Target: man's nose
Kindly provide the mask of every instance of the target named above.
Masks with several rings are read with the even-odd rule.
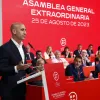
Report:
[[[24,32],[25,36],[27,34],[25,30]]]

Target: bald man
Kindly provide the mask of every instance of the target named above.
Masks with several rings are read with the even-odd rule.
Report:
[[[29,68],[31,64],[26,64],[26,51],[22,41],[25,39],[26,35],[26,28],[24,24],[22,23],[13,23],[10,28],[12,37],[11,38],[9,41],[0,47],[0,74],[2,77],[0,84],[0,94],[2,98],[2,100],[25,100],[26,87],[25,83],[24,83],[17,85],[17,81],[19,80],[28,73],[32,72],[33,71]]]

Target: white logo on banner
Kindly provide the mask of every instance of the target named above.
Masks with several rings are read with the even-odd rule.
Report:
[[[59,80],[59,74],[56,72],[54,72],[53,75],[54,80],[57,81]]]
[[[65,46],[66,44],[66,39],[65,38],[61,38],[60,42],[61,46]]]
[[[78,100],[77,94],[74,92],[70,92],[69,94],[70,100]]]

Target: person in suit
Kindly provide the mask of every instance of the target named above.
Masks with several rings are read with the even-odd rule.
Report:
[[[87,53],[90,58],[91,54],[95,53],[93,51],[93,45],[91,44],[88,46]]]
[[[26,48],[27,52],[26,57],[27,60],[32,60],[32,64],[34,67],[34,55],[31,51],[30,53],[30,45],[27,45]]]
[[[77,48],[78,49],[74,51],[74,56],[81,56],[82,49],[82,45],[80,44],[78,44]]]
[[[100,61],[95,67],[94,77],[97,78],[98,78],[98,73],[100,73]]]
[[[100,73],[100,61],[98,57],[96,57],[95,60],[95,70],[93,74],[94,78],[98,78],[98,73]]]
[[[100,51],[100,46],[98,46],[98,50],[96,52],[96,57]]]
[[[65,58],[71,58],[72,57],[70,51],[69,52],[69,47],[66,46],[64,49],[64,51],[60,54],[64,55]]]
[[[13,23],[10,28],[12,37],[11,38],[9,41],[0,47],[0,73],[2,77],[1,81],[0,82],[0,93],[2,100],[25,100],[26,88],[26,84],[24,83],[20,83],[22,84],[17,85],[17,81],[22,79],[26,74],[27,73],[31,73],[32,71],[30,67],[31,65],[31,63],[26,64],[26,51],[27,53],[25,46],[23,44],[22,40],[24,40],[26,36],[26,28],[24,24],[22,23],[15,22],[17,23]]]
[[[81,81],[85,79],[85,77],[83,71],[82,58],[81,56],[76,56],[74,60],[74,63],[71,64],[67,66],[66,70],[65,71],[65,75],[68,76],[73,76],[74,77],[74,81]]]

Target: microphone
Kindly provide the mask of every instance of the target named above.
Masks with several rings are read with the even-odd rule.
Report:
[[[36,51],[34,47],[32,46],[33,45],[28,42],[29,46],[35,51]]]

